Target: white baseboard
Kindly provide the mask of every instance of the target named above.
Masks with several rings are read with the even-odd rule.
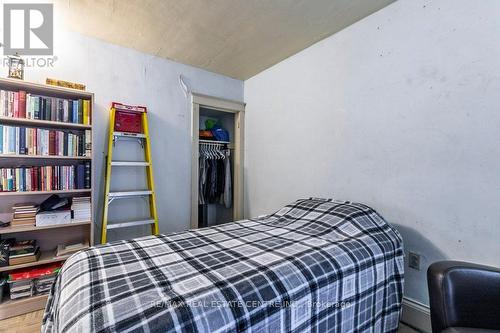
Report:
[[[423,332],[428,333],[432,333],[430,315],[430,310],[428,306],[410,298],[403,297],[402,308],[402,314],[401,321],[406,324]]]

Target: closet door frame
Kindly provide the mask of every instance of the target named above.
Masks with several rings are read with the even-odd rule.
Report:
[[[191,221],[190,225],[191,229],[198,228],[198,196],[199,186],[198,182],[199,176],[199,127],[200,107],[212,109],[221,112],[234,113],[234,128],[233,171],[233,220],[235,221],[243,219],[244,205],[243,191],[244,183],[243,173],[244,167],[244,119],[245,103],[219,98],[196,93],[192,93],[192,113],[191,117],[192,129],[191,135],[192,145],[191,184]]]

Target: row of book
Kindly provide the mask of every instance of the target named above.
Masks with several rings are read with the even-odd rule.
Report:
[[[91,202],[90,197],[74,197],[73,199],[72,197],[72,202],[71,209],[73,213],[73,220],[76,221],[87,221],[91,220]]]
[[[91,109],[90,100],[82,99],[75,100],[44,96],[27,93],[26,91],[12,91],[0,90],[0,116],[8,117],[54,121],[72,123],[91,125]]]
[[[33,262],[37,261],[41,255],[40,248],[37,244],[36,239],[29,240],[17,241],[13,238],[8,239],[2,240],[1,248],[2,256],[7,259],[4,261],[0,261],[0,266],[9,266]]]
[[[82,156],[91,157],[91,130],[86,130],[81,133],[76,134],[65,131],[36,128],[0,125],[0,154],[12,154],[42,156],[67,156],[71,157]]]
[[[91,165],[89,161],[78,165],[58,166],[40,166],[9,168],[0,168],[0,191],[5,192],[19,192],[42,191],[68,190],[81,189],[90,189],[91,185]]]
[[[13,300],[21,298],[44,294],[49,292],[61,268],[62,263],[52,263],[33,268],[20,269],[9,273],[8,278],[10,297]]]
[[[13,212],[13,217],[10,223],[11,226],[30,225],[35,225],[35,219],[37,212],[38,214],[39,209],[38,205],[33,204],[29,203],[27,204],[22,203],[14,205],[12,208]]]

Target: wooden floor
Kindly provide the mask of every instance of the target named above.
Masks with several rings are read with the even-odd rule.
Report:
[[[39,333],[44,310],[40,310],[38,311],[0,321],[0,333]],[[416,333],[418,332],[405,325],[401,323],[399,328],[398,333]]]
[[[44,310],[40,310],[38,311],[32,312],[22,315],[3,320],[0,320],[0,332],[3,333],[38,333],[40,332],[41,324]]]

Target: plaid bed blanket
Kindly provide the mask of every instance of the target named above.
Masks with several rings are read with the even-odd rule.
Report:
[[[403,251],[401,236],[372,209],[362,204],[318,199],[304,199],[287,206],[272,215],[207,228],[99,245],[73,255],[66,261],[51,291],[43,320],[42,332],[305,332],[395,332],[398,326],[403,284]]]

